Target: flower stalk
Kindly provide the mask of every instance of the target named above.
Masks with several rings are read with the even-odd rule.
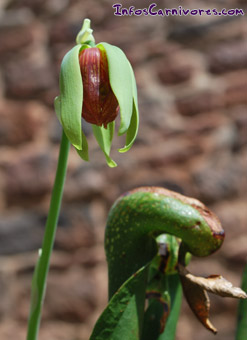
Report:
[[[42,308],[45,294],[46,284],[49,268],[51,255],[53,247],[57,225],[61,204],[65,179],[66,175],[68,157],[70,144],[64,132],[63,131],[61,142],[57,168],[55,180],[53,188],[49,211],[46,224],[42,248],[39,252],[39,258],[37,263],[35,269],[32,281],[31,302],[28,325],[27,340],[35,340],[37,339],[40,323]]]

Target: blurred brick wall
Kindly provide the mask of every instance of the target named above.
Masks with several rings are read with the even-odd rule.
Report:
[[[226,231],[226,240],[222,250],[207,259],[193,260],[189,268],[198,275],[222,274],[236,285],[240,285],[240,276],[247,255],[246,210],[247,170],[247,16],[231,16],[116,17],[112,8],[114,1],[104,0],[77,1],[61,0],[5,0],[0,3],[0,207],[1,211],[0,230],[0,336],[1,340],[25,339],[31,277],[42,238],[56,166],[61,130],[53,110],[53,99],[58,93],[58,81],[61,59],[71,47],[85,17],[90,17],[97,42],[106,41],[122,48],[132,63],[137,79],[141,118],[138,139],[128,154],[117,154],[117,147],[125,144],[123,139],[116,137],[112,154],[119,166],[113,170],[108,168],[88,125],[84,122],[84,129],[89,139],[91,162],[85,163],[71,150],[65,192],[49,279],[40,339],[50,340],[87,340],[97,317],[106,303],[107,277],[103,246],[105,220],[110,206],[122,192],[140,185],[159,185],[200,199],[218,214]],[[216,339],[233,340],[237,301],[212,297],[211,320],[220,331],[216,338],[202,328],[184,303],[176,340]],[[178,1],[156,1],[159,8],[172,8],[182,4],[185,8],[241,8],[247,10],[246,2],[238,0]],[[126,7],[142,8],[149,5],[148,1],[124,1]]]

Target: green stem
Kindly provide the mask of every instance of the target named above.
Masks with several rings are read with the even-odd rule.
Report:
[[[239,301],[238,314],[237,324],[236,335],[236,340],[246,340],[247,338],[247,300],[242,299]],[[247,289],[247,265],[246,263],[244,270],[242,278],[242,287],[241,287],[246,293]]]
[[[49,268],[51,254],[52,252],[57,225],[61,204],[66,173],[69,150],[70,144],[64,132],[63,132],[61,141],[60,150],[55,180],[53,188],[49,211],[46,224],[44,237],[42,247],[42,249],[39,254],[39,258],[37,263],[35,269],[32,281],[30,314],[29,316],[27,340],[36,340],[38,335],[39,328],[43,303],[45,294],[46,284]]]

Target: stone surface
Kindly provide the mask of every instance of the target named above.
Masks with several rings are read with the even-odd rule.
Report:
[[[25,205],[25,199],[30,202],[32,201],[39,200],[47,194],[51,192],[53,182],[55,174],[55,162],[51,154],[47,152],[37,152],[34,147],[33,150],[26,150],[23,153],[19,153],[18,158],[13,158],[1,165],[5,172],[4,192],[6,197],[7,204],[16,204],[17,201]]]
[[[54,81],[53,72],[49,65],[35,65],[35,63],[31,63],[27,58],[23,58],[18,60],[18,64],[14,61],[7,64],[5,69],[6,83],[6,91],[9,96],[14,97],[19,99],[22,98],[35,98],[43,92],[48,91],[54,85]],[[36,81],[38,78],[38,82]]]
[[[230,157],[228,154],[222,161],[220,158],[210,160],[206,166],[207,167],[201,166],[194,172],[193,176],[196,186],[198,190],[199,197],[203,202],[209,203],[232,197],[236,197],[240,193],[242,189],[242,185],[245,178],[245,169],[238,165],[238,160]]]
[[[59,274],[54,274],[50,276],[47,291],[44,314],[45,312],[45,318],[54,319],[70,322],[84,322],[92,313],[96,306],[95,293],[96,286],[93,278],[89,276],[87,272],[84,272],[75,267],[67,272]]]
[[[174,85],[188,81],[192,78],[196,71],[200,66],[200,62],[197,54],[190,51],[183,51],[183,54],[180,50],[179,52],[171,53],[168,58],[164,58],[157,63],[157,70],[159,78],[162,83],[166,85]]]
[[[194,93],[177,99],[176,102],[177,108],[178,110],[182,115],[191,116],[204,112],[213,111],[222,107],[223,105],[222,99],[218,94],[213,91],[209,90],[204,90],[206,91],[199,91],[198,93]]]
[[[14,147],[15,146],[19,146],[23,143],[34,141],[45,129],[45,125],[48,119],[47,108],[34,102],[20,103],[13,101],[1,101],[0,106],[0,118],[1,122],[0,131],[0,145],[4,146],[7,145]]]
[[[241,40],[233,42],[229,44],[225,44],[218,46],[210,53],[209,62],[209,67],[211,72],[216,73],[223,73],[228,72],[232,70],[242,69],[247,67],[247,40]]]
[[[0,254],[2,255],[15,254],[21,252],[25,252],[36,249],[40,247],[42,241],[43,231],[43,226],[37,214],[32,214],[25,213],[17,215],[16,214],[12,216],[3,216],[0,223],[0,238],[2,242],[0,242]]]

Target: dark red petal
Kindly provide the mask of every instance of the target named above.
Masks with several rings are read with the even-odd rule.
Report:
[[[80,53],[79,58],[83,84],[83,100],[82,117],[88,122],[100,126],[104,125],[106,127],[109,122],[115,120],[119,109],[118,102],[111,88],[109,80],[108,63],[106,53],[97,48],[89,48],[84,50]]]

